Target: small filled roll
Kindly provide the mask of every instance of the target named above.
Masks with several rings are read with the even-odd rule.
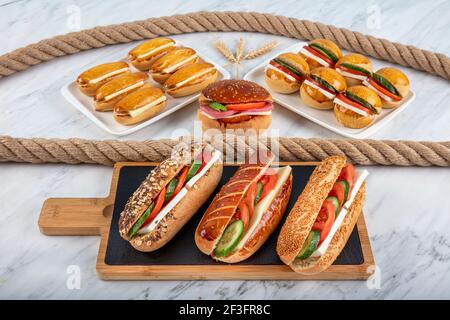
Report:
[[[360,85],[350,87],[343,93],[338,94],[334,100],[334,111],[337,121],[346,127],[357,129],[363,128],[371,124],[382,109],[382,103],[380,98],[373,90],[361,85]]]
[[[223,167],[221,152],[208,145],[198,146],[194,145],[192,149],[184,148],[174,149],[170,157],[155,167],[128,200],[120,216],[119,223],[119,230],[121,237],[137,250],[143,252],[151,252],[160,248],[170,241],[176,234],[192,217],[208,199],[215,189],[221,179]]]
[[[112,111],[115,104],[128,94],[142,87],[145,83],[146,79],[148,79],[148,74],[141,72],[131,73],[126,74],[116,77],[103,85],[97,89],[94,99],[94,105],[96,111]]]
[[[217,79],[219,73],[212,63],[200,62],[199,63],[191,64],[183,67],[169,77],[164,84],[167,93],[174,97],[180,97],[190,95],[202,90]]]
[[[343,55],[339,47],[333,42],[329,40],[325,39],[316,39],[311,41],[298,52],[305,58],[311,70],[318,67],[324,67],[333,68],[334,66]]]
[[[184,66],[198,62],[199,58],[195,50],[188,48],[174,48],[153,63],[149,71],[153,79],[158,82],[162,84],[175,72]]]
[[[217,129],[223,132],[227,130],[236,130],[235,133],[239,134],[239,129],[244,135],[247,130],[252,129],[256,131],[266,129],[270,126],[274,107],[271,94],[266,89],[255,83],[250,81],[229,79],[216,82],[205,88],[199,98],[199,103],[198,118],[202,124],[202,129],[205,131],[209,129]]]
[[[388,67],[377,70],[379,71],[373,73],[371,77],[364,81],[363,84],[376,92],[382,100],[383,104],[383,108],[394,108],[399,106],[409,94],[410,90],[410,85],[408,77],[403,72],[396,68]]]
[[[324,110],[333,109],[333,101],[337,94],[346,90],[347,86],[344,77],[335,70],[330,68],[322,67],[318,67],[311,71],[309,76],[304,81],[300,89],[300,96],[305,104],[313,108]]]
[[[304,79],[309,73],[309,65],[301,55],[288,52],[289,53],[284,53],[271,60],[265,71],[265,80],[268,86],[273,90],[279,93],[288,94],[298,91]]]
[[[157,38],[144,42],[140,44],[131,50],[128,54],[128,58],[131,62],[134,67],[142,71],[146,71],[150,69],[151,65],[159,58],[166,53],[175,47],[175,41],[171,39],[167,38]]]
[[[339,59],[334,68],[346,79],[348,86],[359,85],[366,79],[371,76],[372,70],[372,64],[370,60],[366,57],[360,54],[355,53],[351,53]]]
[[[115,105],[113,114],[116,121],[121,124],[126,125],[131,125],[150,119],[162,111],[166,106],[166,97],[161,89],[153,87],[149,84],[145,84],[140,88],[124,97]]]
[[[80,91],[84,94],[91,97],[95,95],[97,89],[110,80],[118,76],[126,73],[130,73],[130,69],[127,63],[121,61],[115,62],[101,64],[93,67],[85,71],[78,76],[76,82]]]
[[[316,274],[324,271],[333,264],[345,246],[362,212],[365,198],[366,188],[365,181],[369,173],[365,170],[357,171],[352,164],[346,162],[345,156],[333,156],[325,159],[316,167],[302,193],[289,213],[280,231],[277,242],[276,251],[281,260],[294,271],[301,274],[310,275]]]

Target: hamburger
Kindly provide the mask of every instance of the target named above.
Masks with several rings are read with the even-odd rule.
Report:
[[[202,129],[205,131],[209,129],[218,129],[224,132],[228,129],[242,129],[245,131],[249,129],[259,130],[260,129],[267,129],[271,123],[273,106],[271,94],[264,88],[253,82],[242,80],[223,80],[211,84],[203,90],[199,98],[199,104],[198,117],[202,124]]]
[[[345,91],[347,87],[344,77],[335,70],[330,68],[320,67],[311,71],[310,75],[304,81],[300,89],[300,95],[304,103],[309,106],[317,109],[326,110],[333,108],[333,99],[341,92]]]
[[[334,111],[337,121],[346,127],[357,129],[363,128],[371,124],[382,109],[382,102],[376,92],[362,85],[356,85],[348,88],[345,92],[338,94],[334,100]]]
[[[339,59],[335,66],[336,71],[343,75],[347,82],[347,86],[359,85],[366,79],[371,76],[372,68],[372,64],[370,60],[366,57],[360,54],[355,53],[351,53]]]
[[[316,39],[311,41],[305,46],[301,49],[299,53],[304,57],[309,66],[311,70],[318,67],[334,67],[335,64],[343,55],[339,47],[333,42],[329,40],[325,39]]]
[[[408,95],[410,90],[410,86],[408,77],[404,73],[398,69],[390,67],[386,67],[378,70],[377,72],[371,75],[373,76],[362,82],[364,85],[373,90],[379,95],[382,100],[383,104],[383,108],[393,108],[399,106]]]
[[[294,53],[288,52],[282,54],[271,60],[266,68],[264,77],[267,84],[270,88],[276,92],[286,94],[292,93],[298,91],[304,79],[309,73],[309,65],[301,55]]]

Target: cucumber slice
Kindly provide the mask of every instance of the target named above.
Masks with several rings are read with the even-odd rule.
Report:
[[[373,80],[385,88],[390,92],[395,95],[399,97],[401,97],[399,93],[395,87],[390,83],[390,81],[383,77],[375,73],[373,73],[372,76]]]
[[[348,69],[349,69],[363,73],[368,76],[371,76],[371,72],[363,68],[356,65],[351,64],[347,63],[343,63],[340,65]]]
[[[331,60],[335,63],[338,61],[338,57],[332,52],[323,46],[317,43],[310,43],[309,46],[316,50],[318,50],[322,53],[324,54]]]
[[[335,88],[326,81],[319,77],[315,75],[310,75],[311,78],[318,83],[334,93],[337,94],[338,92]]]
[[[297,256],[298,259],[302,259],[303,260],[309,258],[312,254],[317,248],[320,240],[320,232],[318,231],[311,231],[308,236],[302,248]]]
[[[215,256],[220,257],[224,257],[229,255],[239,242],[244,232],[244,224],[242,220],[236,220],[229,225],[225,230],[214,251]]]
[[[209,104],[209,107],[217,111],[227,111],[227,110],[226,106],[217,102],[213,102]]]
[[[335,207],[335,216],[337,216],[338,215],[340,211],[340,207],[339,202],[337,198],[338,197],[331,196],[333,197],[328,197],[325,199],[332,202],[334,207]]]
[[[177,178],[173,178],[169,183],[167,187],[166,194],[164,200],[164,202],[167,202],[171,197],[172,196],[175,189],[178,183],[178,179]]]
[[[272,60],[274,61],[291,72],[302,78],[304,78],[304,74],[300,71],[288,64],[277,58],[276,58]]]
[[[368,102],[358,96],[355,95],[348,91],[346,91],[345,94],[346,97],[355,102],[360,104],[369,109],[374,113],[379,115],[379,111],[372,105]]]
[[[187,177],[186,178],[186,182],[188,182],[198,171],[202,163],[200,162],[202,161],[195,160],[194,161],[188,171]]]
[[[349,183],[347,182],[349,181],[344,180],[340,180],[336,182],[340,184],[343,186],[345,192],[344,195],[344,204],[348,199],[350,187]]]
[[[143,224],[147,219],[153,210],[155,204],[152,202],[148,208],[141,216],[129,231],[128,236],[130,239],[134,236],[141,227]]]
[[[257,185],[257,189],[255,199],[255,205],[260,199],[262,194],[263,188],[263,184],[260,182],[258,182]]]

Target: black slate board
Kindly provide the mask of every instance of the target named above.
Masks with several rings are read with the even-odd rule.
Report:
[[[149,253],[143,253],[136,250],[126,241],[119,236],[118,223],[120,213],[124,207],[127,200],[142,182],[153,167],[149,166],[127,166],[121,168],[111,224],[105,259],[106,265],[213,265],[220,264],[198,250],[194,241],[194,235],[196,227],[202,216],[216,192],[214,192],[210,198],[197,213],[180,231],[169,243],[157,251]],[[283,219],[278,228],[269,238],[259,251],[245,261],[238,263],[244,265],[273,265],[282,264],[275,252],[276,240],[282,223],[306,184],[315,166],[293,166],[293,185],[291,198]],[[336,265],[358,265],[363,264],[364,260],[358,232],[355,227],[344,249],[334,263]],[[238,167],[234,166],[225,166],[222,178],[216,191],[230,178]]]

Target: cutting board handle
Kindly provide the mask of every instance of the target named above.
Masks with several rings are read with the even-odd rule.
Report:
[[[49,198],[44,203],[40,215],[38,224],[41,232],[47,235],[100,235],[102,227],[107,225],[112,212],[113,202],[108,198]]]

